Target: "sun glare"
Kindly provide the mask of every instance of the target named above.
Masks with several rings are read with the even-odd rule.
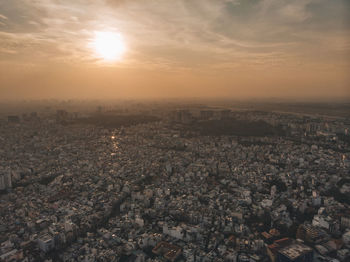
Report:
[[[94,48],[97,55],[107,61],[114,61],[121,60],[126,48],[123,38],[120,34],[112,32],[96,32],[95,37],[92,43],[93,48]]]

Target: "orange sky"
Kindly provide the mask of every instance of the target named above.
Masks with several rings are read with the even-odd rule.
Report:
[[[0,99],[75,98],[131,98],[198,97],[268,98],[272,97],[291,98],[317,98],[326,99],[350,97],[350,2],[346,0],[286,0],[223,0],[219,1],[205,0],[47,0],[1,0],[0,5]],[[106,61],[90,46],[97,32],[117,32],[124,39],[126,50],[121,59],[114,61]]]

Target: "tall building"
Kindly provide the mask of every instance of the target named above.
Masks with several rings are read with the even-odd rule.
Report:
[[[210,110],[201,110],[200,113],[200,118],[203,120],[208,120],[212,118],[213,118],[214,114],[214,111]]]
[[[56,121],[58,121],[58,122],[67,120],[69,116],[68,112],[64,110],[57,110],[56,115]]]
[[[219,112],[220,118],[221,119],[229,118],[231,114],[231,110],[222,110]]]
[[[8,122],[11,123],[19,123],[20,121],[20,120],[19,116],[13,115],[9,116],[8,117]]]
[[[342,215],[341,218],[341,227],[344,228],[350,228],[350,215]]]
[[[41,251],[45,252],[45,253],[50,251],[50,250],[54,249],[55,245],[54,240],[52,236],[48,234],[45,234],[38,238],[38,245]]]
[[[310,224],[303,224],[298,227],[298,229],[296,235],[297,238],[302,240],[306,242],[307,243],[314,244],[319,242],[327,238],[327,235],[325,231],[318,227],[315,227]]]
[[[186,124],[191,123],[193,119],[192,116],[192,115],[189,110],[177,110],[174,115],[174,119],[172,119],[176,122],[180,122],[184,124]]]
[[[267,246],[267,253],[270,258],[271,261],[273,262],[277,262],[278,255],[278,251],[285,247],[290,246],[293,242],[293,240],[289,238],[285,238],[277,240],[272,244]]]
[[[301,243],[295,243],[293,244],[285,247],[279,250],[277,256],[277,262],[312,262],[313,260],[313,249]]]
[[[12,183],[11,174],[12,173],[8,172],[4,174],[0,174],[0,190],[4,190],[12,187]]]

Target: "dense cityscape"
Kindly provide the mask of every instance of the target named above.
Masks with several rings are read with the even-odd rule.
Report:
[[[137,105],[131,109],[127,107],[111,108],[100,106],[90,110],[73,111],[64,107],[10,114],[0,118],[0,261],[125,261],[146,262],[156,261],[311,262],[350,262],[350,134],[350,118],[346,116],[330,116],[266,110],[254,110],[194,105],[167,107]]]
[[[49,0],[0,0],[0,262],[350,262],[350,0]]]

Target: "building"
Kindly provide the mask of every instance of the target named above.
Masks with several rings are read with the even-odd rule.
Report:
[[[20,120],[19,116],[11,115],[12,116],[8,116],[8,122],[11,123],[19,123],[20,121]]]
[[[222,119],[229,118],[231,113],[231,110],[221,110],[220,112],[219,110],[219,115],[220,119]]]
[[[21,250],[14,249],[6,253],[0,255],[0,261],[6,262],[15,261],[22,261],[23,257],[23,251]]]
[[[343,215],[341,218],[341,227],[344,228],[350,228],[350,216],[348,215]]]
[[[304,224],[300,225],[297,231],[296,237],[308,243],[313,244],[318,243],[326,239],[327,237],[327,235],[325,231],[320,228],[313,226],[309,224]]]
[[[277,262],[312,262],[313,260],[313,249],[301,243],[295,243],[290,245],[289,245],[281,249],[277,252]]]
[[[52,236],[48,234],[45,234],[40,237],[39,237],[37,241],[38,241],[38,245],[41,251],[45,252],[46,253],[53,249],[54,249],[55,245],[54,240]]]
[[[0,174],[0,190],[4,190],[12,187],[12,183],[11,174],[12,173],[8,172],[5,174]]]
[[[278,251],[285,247],[286,247],[292,244],[293,240],[289,238],[285,238],[277,240],[272,244],[267,246],[267,253],[269,256],[272,262],[278,261],[277,260]]]
[[[67,120],[69,115],[67,111],[63,110],[57,110],[56,115],[56,121],[59,122]]]
[[[213,118],[214,114],[214,111],[210,110],[201,110],[200,113],[200,118],[203,120],[208,120],[212,118]]]
[[[169,243],[167,242],[161,241],[163,242],[158,243],[152,250],[153,253],[157,255],[161,255],[163,256],[170,261],[175,261],[178,256],[182,253],[182,251],[180,247]]]
[[[327,218],[319,215],[315,215],[312,221],[312,225],[316,227],[319,227],[329,230],[330,226],[330,219]]]
[[[251,261],[249,256],[247,255],[248,254],[242,253],[238,255],[237,258],[237,262],[249,262]]]
[[[180,122],[184,124],[188,124],[192,122],[193,118],[191,112],[188,110],[179,110],[175,112],[174,119],[175,122]]]

